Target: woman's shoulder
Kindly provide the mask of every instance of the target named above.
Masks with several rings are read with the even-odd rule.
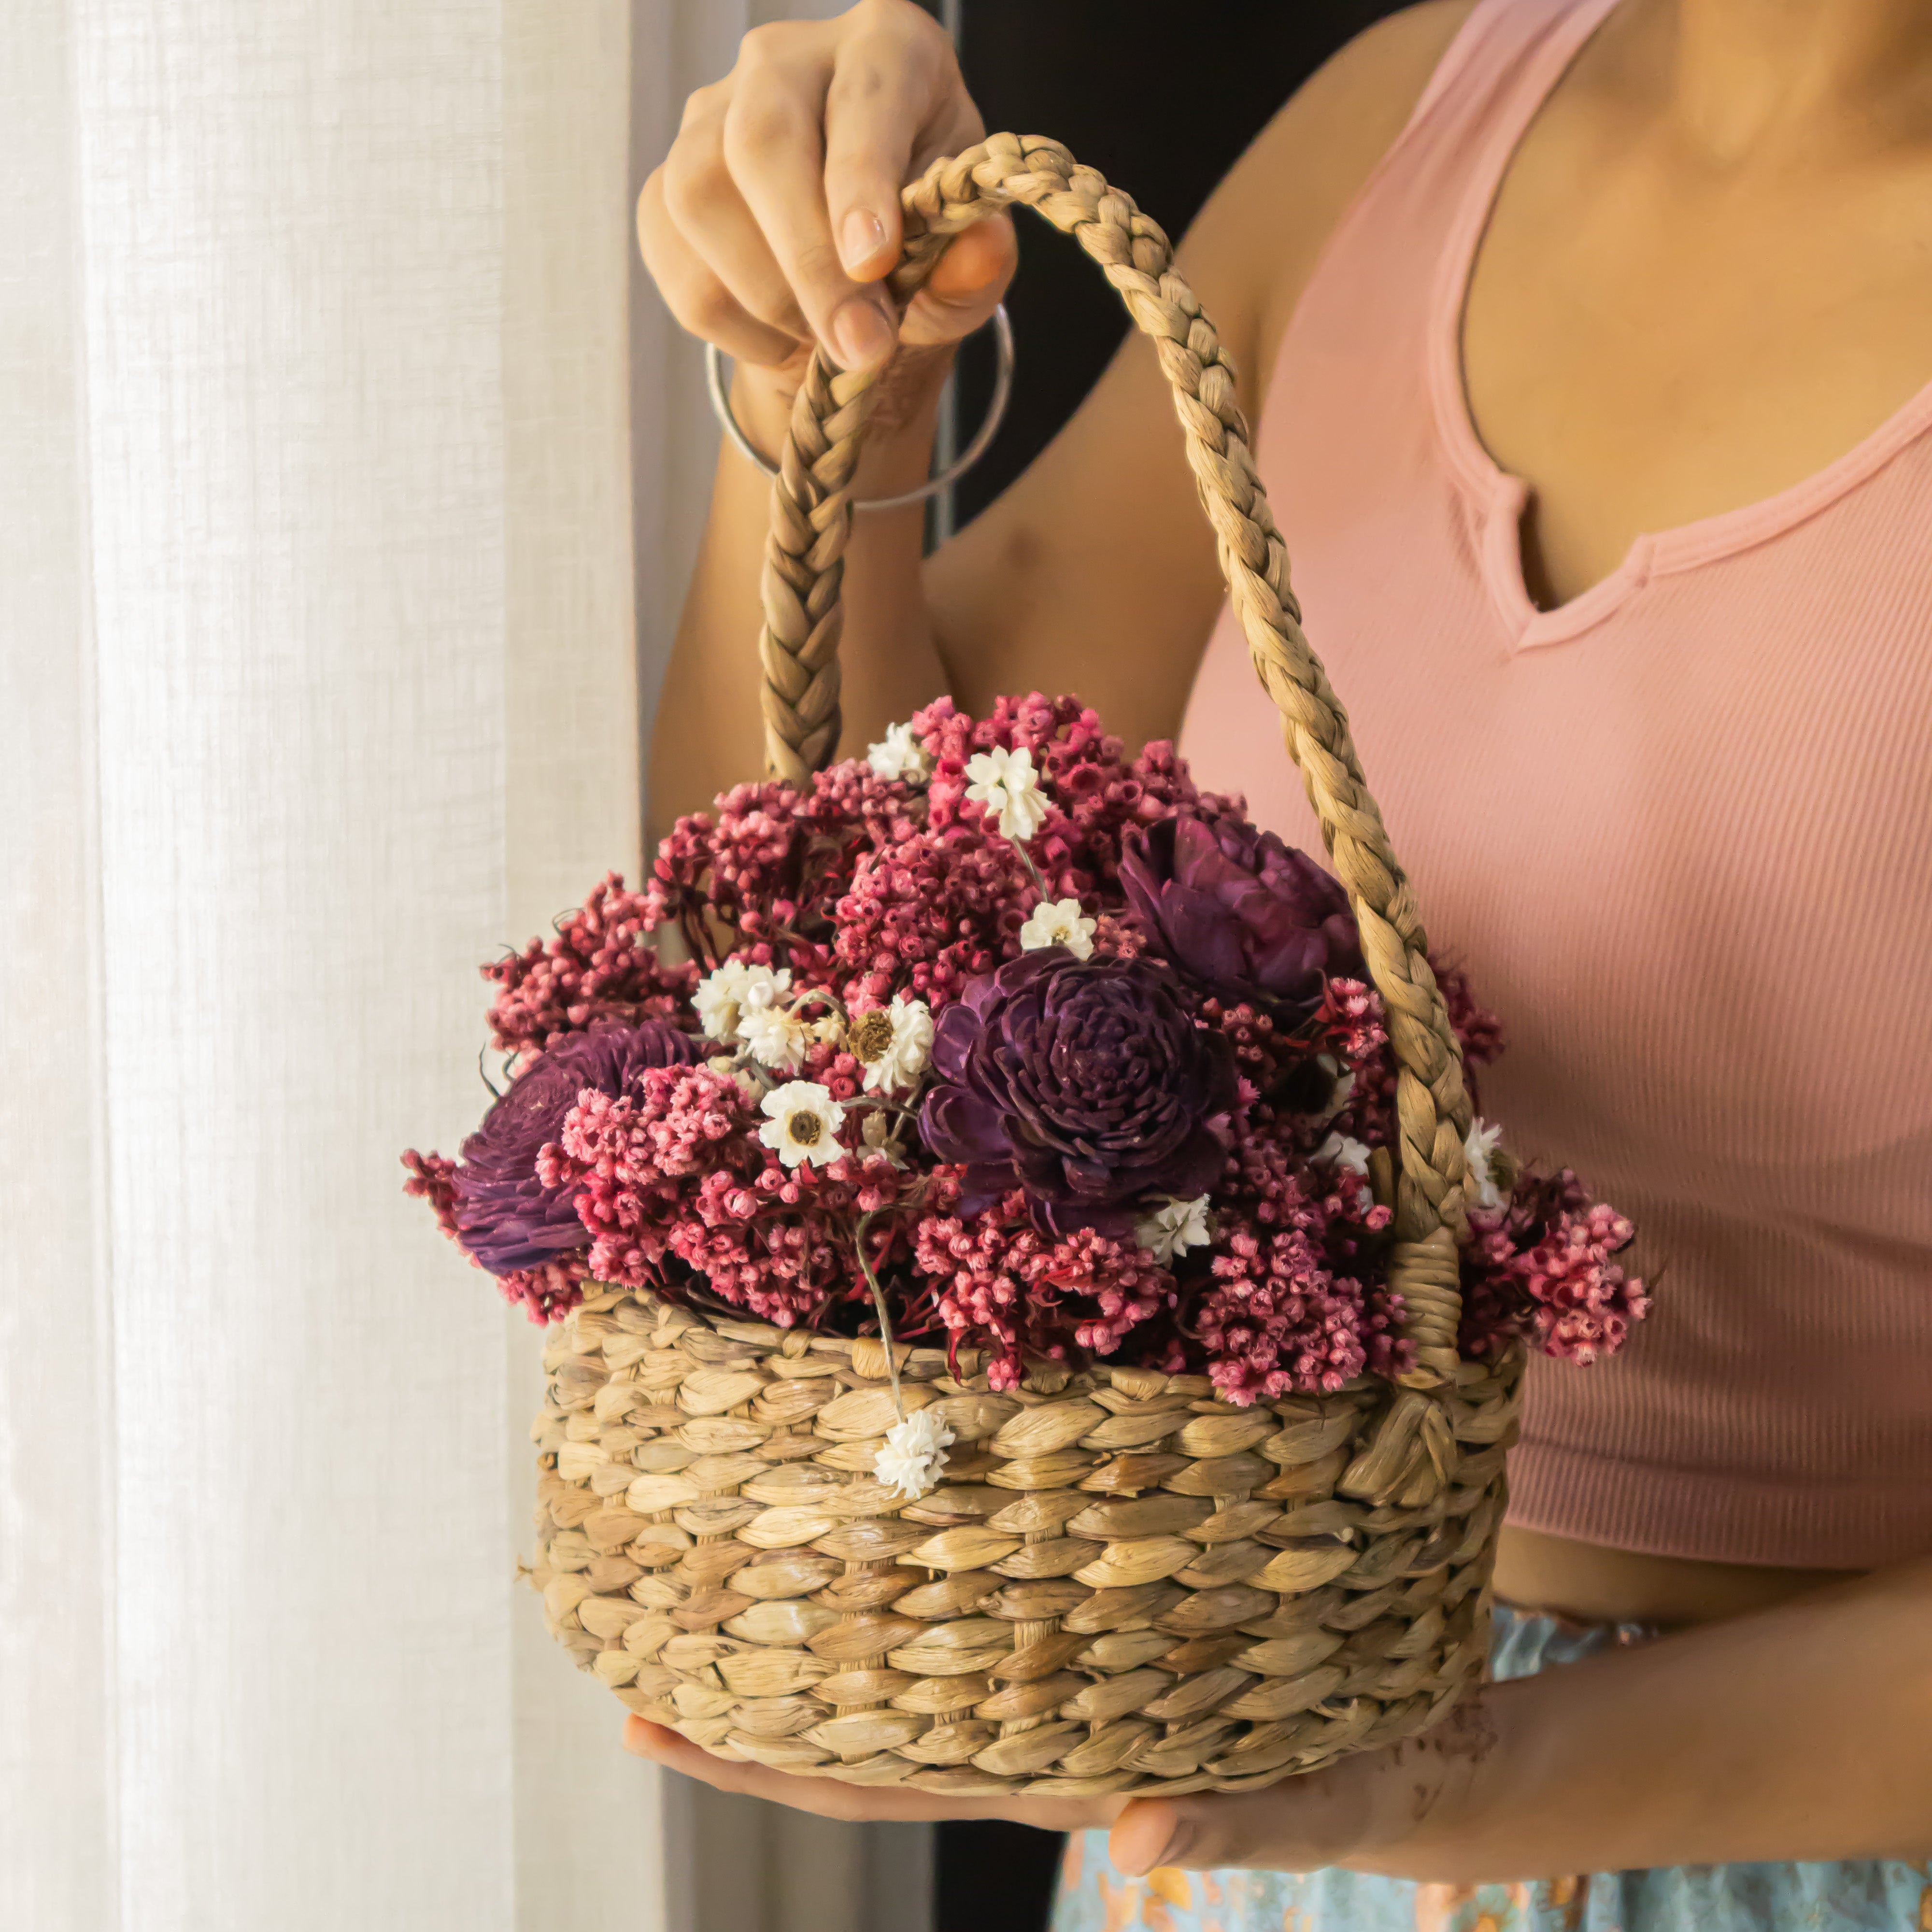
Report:
[[[1331,231],[1411,118],[1445,54],[1478,0],[1426,0],[1383,19],[1349,41],[1304,84],[1264,128],[1219,188],[1189,232],[1183,254],[1197,286],[1244,288],[1252,326],[1244,332],[1256,353],[1254,394],[1264,394],[1274,350]]]

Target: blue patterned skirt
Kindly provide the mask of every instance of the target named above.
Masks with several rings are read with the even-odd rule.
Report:
[[[1473,1886],[1426,1884],[1330,1870],[1298,1874],[1236,1870],[1199,1874],[1164,1868],[1140,1878],[1124,1877],[1110,1864],[1105,1832],[1090,1832],[1069,1840],[1052,1932],[1932,1932],[1932,1870],[1925,1864],[1865,1860],[1830,1863],[1766,1863],[1647,1870]],[[1500,1681],[1560,1666],[1642,1634],[1611,1625],[1582,1629],[1498,1607],[1496,1617],[1491,1672]]]

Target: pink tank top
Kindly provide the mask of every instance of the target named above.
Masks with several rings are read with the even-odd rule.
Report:
[[[1330,244],[1287,332],[1258,430],[1258,461],[1287,542],[1309,634],[1349,710],[1363,763],[1437,948],[1462,960],[1510,1041],[1482,1097],[1519,1154],[1576,1168],[1635,1220],[1657,1304],[1620,1358],[1587,1369],[1535,1359],[1512,1477],[1514,1522],[1634,1551],[1751,1563],[1862,1568],[1932,1550],[1932,386],[1830,468],[1766,502],[1637,540],[1615,574],[1562,608],[1538,611],[1524,589],[1518,546],[1525,490],[1486,454],[1466,411],[1458,347],[1462,294],[1489,208],[1516,143],[1610,0],[1483,0]],[[1231,614],[1222,613],[1192,693],[1182,744],[1203,783],[1246,793],[1258,821],[1318,852],[1318,835]]]

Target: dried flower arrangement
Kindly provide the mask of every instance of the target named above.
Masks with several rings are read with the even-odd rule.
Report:
[[[411,1152],[408,1187],[533,1321],[557,1319],[598,1283],[794,1325],[971,1350],[994,1391],[1018,1387],[1028,1357],[1203,1373],[1235,1406],[1402,1375],[1410,1364],[1400,1298],[1385,1282],[1396,1070],[1345,895],[1325,870],[1247,822],[1241,800],[1202,792],[1167,745],[1130,758],[1078,700],[1033,695],[975,722],[943,700],[806,785],[744,784],[675,827],[641,893],[610,878],[548,939],[483,970],[498,988],[490,1023],[512,1077],[458,1162]],[[1462,1250],[1462,1355],[1486,1361],[1516,1338],[1582,1364],[1616,1349],[1648,1301],[1616,1260],[1632,1229],[1575,1179],[1519,1172],[1480,1120],[1467,1140],[1470,1240]],[[932,1487],[948,1436],[925,1410],[903,1420],[878,1454],[878,1474],[909,1496]],[[1496,1057],[1500,1030],[1456,971],[1436,962],[1452,1022],[1472,1069]],[[661,928],[681,933],[692,963],[668,964],[650,942]]]

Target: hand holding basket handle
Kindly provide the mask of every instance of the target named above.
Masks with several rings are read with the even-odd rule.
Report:
[[[1076,239],[1100,266],[1139,328],[1153,340],[1172,390],[1202,502],[1216,533],[1222,570],[1258,676],[1280,712],[1284,733],[1358,923],[1364,956],[1385,1006],[1398,1070],[1400,1144],[1389,1282],[1403,1294],[1417,1361],[1409,1384],[1423,1390],[1454,1378],[1460,1304],[1456,1242],[1465,1230],[1465,1142],[1472,1121],[1459,1046],[1432,973],[1415,903],[1363,776],[1342,707],[1302,632],[1284,546],[1255,469],[1231,368],[1159,225],[1055,141],[999,134],[956,157],[938,161],[903,192],[906,250],[888,285],[902,304],[912,299],[956,235],[1012,205],[1025,205]],[[800,388],[773,491],[764,578],[763,699],[768,768],[775,776],[798,783],[834,758],[840,731],[838,645],[842,556],[850,525],[850,489],[879,371],[838,370],[819,352]],[[1378,1494],[1410,1454],[1419,1429],[1438,1463],[1448,1447],[1434,1410],[1414,1400],[1397,1403],[1352,1488]]]

